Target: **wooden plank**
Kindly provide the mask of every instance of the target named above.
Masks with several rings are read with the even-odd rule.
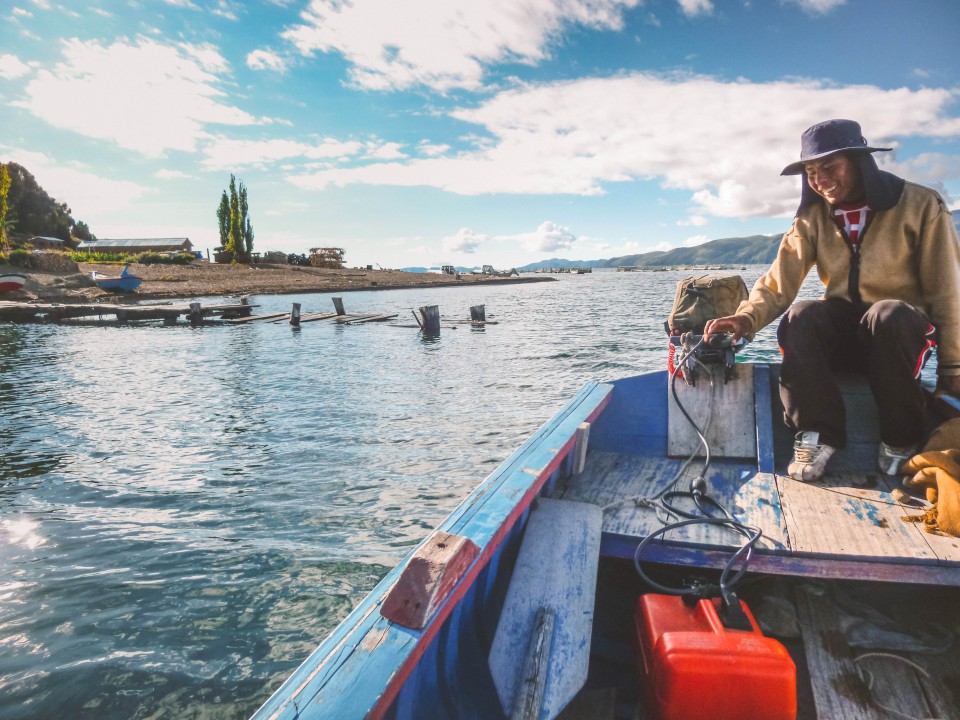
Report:
[[[818,717],[858,720],[881,720],[892,716],[881,705],[907,717],[926,718],[934,716],[925,690],[916,672],[906,664],[877,658],[856,659],[865,652],[851,647],[843,631],[866,619],[852,616],[840,609],[831,599],[830,591],[845,592],[839,587],[801,582],[796,588],[795,599],[810,679]],[[873,676],[872,685],[866,682],[862,670]],[[952,708],[945,717],[953,716],[956,709]]]
[[[607,508],[604,518],[603,533],[642,539],[675,519],[652,507],[637,506],[634,500],[638,498],[652,499],[666,489],[682,464],[682,460],[591,451],[584,472],[570,479],[563,498],[593,503]],[[768,473],[758,473],[748,464],[729,461],[712,462],[708,475],[708,494],[717,500],[741,522],[759,527],[764,534],[757,548],[787,551],[788,541],[774,476]],[[669,533],[666,539],[698,547],[734,549],[742,544],[743,536],[731,530],[708,525],[691,525]],[[690,481],[700,470],[703,461],[694,461],[677,484],[676,489],[688,490]],[[679,501],[678,505],[687,510],[692,509],[689,502]]]
[[[773,473],[775,470],[773,428],[774,417],[772,411],[771,378],[768,364],[758,363],[754,367],[754,404],[758,469],[765,473]],[[778,417],[775,422],[783,422]]]
[[[778,476],[778,485],[792,552],[826,558],[844,558],[877,561],[891,561],[915,564],[936,564],[939,560],[915,528],[902,521],[903,509],[882,485],[869,482],[862,473],[844,472],[828,473],[817,483],[801,483],[784,476]]]
[[[852,653],[836,624],[830,625],[831,616],[825,603],[814,591],[813,586],[805,585],[799,587],[795,595],[795,600],[812,690],[818,718],[842,718],[846,720],[881,720],[879,714],[872,706],[869,693],[855,666]]]
[[[350,320],[348,324],[360,324],[368,322],[378,322],[394,318],[399,315],[396,313],[380,313],[378,314],[373,314],[362,317],[358,319],[356,318]]]
[[[528,647],[538,614],[543,608],[551,611],[554,621],[540,702],[530,717],[555,717],[581,689],[587,679],[602,520],[602,513],[598,507],[585,503],[541,498],[530,515],[489,656],[489,664],[504,712],[510,715],[518,695],[522,696],[526,675],[524,671]]]
[[[239,324],[258,321],[272,320],[283,317],[288,317],[290,313],[284,312],[280,312],[278,313],[272,313],[260,315],[254,315],[238,318],[233,318],[226,321],[231,324]]]
[[[749,364],[736,364],[732,379],[725,382],[723,366],[709,366],[713,382],[703,375],[698,378],[696,386],[690,386],[678,376],[675,385],[680,402],[705,435],[715,457],[756,457],[754,381],[754,367]],[[668,456],[685,457],[696,451],[703,455],[702,444],[696,432],[679,408],[671,390],[672,382],[668,382]]]

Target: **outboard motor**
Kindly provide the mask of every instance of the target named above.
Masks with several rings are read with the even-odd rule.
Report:
[[[664,326],[669,338],[668,368],[672,377],[676,370],[678,359],[682,359],[681,373],[688,385],[696,385],[698,363],[724,366],[724,377],[727,382],[732,376],[736,353],[746,345],[748,339],[742,338],[734,343],[728,334],[712,335],[708,343],[703,340],[704,326],[708,320],[734,314],[741,301],[745,300],[748,295],[745,283],[740,275],[706,275],[698,277],[690,277],[678,282],[673,308]]]

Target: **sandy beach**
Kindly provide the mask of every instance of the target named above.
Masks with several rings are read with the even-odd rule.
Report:
[[[550,281],[555,279],[544,275],[515,276],[507,278],[488,275],[461,274],[459,278],[432,273],[415,273],[396,270],[332,269],[284,265],[226,265],[198,262],[188,265],[156,264],[151,265],[131,264],[130,271],[144,280],[139,288],[126,296],[100,290],[90,279],[92,272],[113,276],[119,274],[123,266],[80,263],[76,270],[46,271],[16,268],[8,269],[28,276],[26,285],[21,291],[4,293],[3,300],[53,302],[88,302],[106,299],[112,302],[122,299],[132,302],[154,299],[186,299],[211,296],[234,296],[264,294],[293,294],[317,292],[345,292],[365,290],[383,290],[427,286],[459,286]]]

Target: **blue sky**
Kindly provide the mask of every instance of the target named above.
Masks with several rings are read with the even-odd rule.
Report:
[[[716,238],[785,231],[799,199],[799,180],[778,175],[799,153],[799,134],[806,126],[834,116],[857,119],[870,143],[895,149],[877,156],[883,167],[940,191],[953,209],[960,207],[960,3],[955,0],[270,0],[15,1],[0,4],[0,160],[21,163],[99,237],[189,237],[200,250],[218,245],[216,207],[232,172],[248,186],[256,250],[303,252],[314,246],[343,246],[348,265],[414,266],[447,263],[509,267],[553,257],[594,259],[695,244]]]

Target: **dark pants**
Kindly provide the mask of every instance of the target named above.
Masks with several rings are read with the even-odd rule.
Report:
[[[837,382],[832,371],[866,374],[879,409],[881,440],[891,446],[904,447],[921,442],[924,431],[924,399],[917,377],[933,345],[934,329],[922,312],[902,301],[886,300],[868,306],[835,299],[797,302],[787,310],[778,328],[778,341],[783,354],[780,387],[786,423],[796,431],[818,431],[821,443],[840,448],[846,445],[845,410]]]

